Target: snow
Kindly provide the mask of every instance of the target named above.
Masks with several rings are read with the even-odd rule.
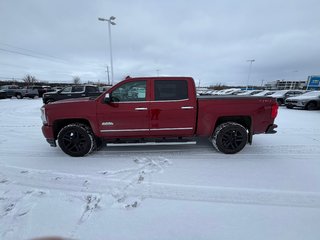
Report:
[[[308,111],[281,107],[275,123],[279,125],[277,135],[255,135],[253,145],[247,145],[240,153],[233,155],[226,155],[216,152],[208,140],[199,140],[198,144],[188,145],[109,146],[84,158],[73,158],[66,155],[58,148],[51,148],[42,135],[40,113],[41,99],[6,99],[0,101],[0,231],[0,239],[30,239],[43,236],[57,236],[74,239],[266,239],[320,239],[320,205],[320,111]]]

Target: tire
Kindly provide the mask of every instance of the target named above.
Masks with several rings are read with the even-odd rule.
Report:
[[[286,108],[291,109],[293,109],[293,106],[291,105],[286,105]]]
[[[277,102],[279,106],[280,106],[284,104],[284,100],[282,99],[277,99]]]
[[[16,94],[16,98],[18,99],[22,99],[24,97],[20,94]]]
[[[214,132],[212,139],[212,143],[215,148],[219,151],[226,154],[234,154],[240,151],[244,148],[247,143],[248,139],[248,132],[246,128],[240,124],[233,122],[226,122],[218,126]]]
[[[96,142],[95,137],[91,130],[87,125],[78,123],[74,123],[66,126],[61,129],[58,135],[58,143],[63,152],[73,157],[81,157],[86,155],[92,152],[96,147]]]
[[[309,110],[316,110],[317,108],[317,104],[314,102],[310,102],[306,105],[306,109]]]

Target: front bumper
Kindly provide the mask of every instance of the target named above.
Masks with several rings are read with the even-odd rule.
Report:
[[[276,130],[273,130],[278,127],[276,124],[272,124],[270,125],[269,125],[265,133],[268,134],[273,134],[277,132]]]
[[[56,139],[55,139],[52,127],[47,125],[43,125],[42,128],[42,130],[43,134],[47,141],[50,145],[50,146],[54,147],[58,146],[56,144]]]
[[[287,106],[294,107],[305,107],[305,102],[299,101],[290,102],[292,101],[286,101],[285,105]]]
[[[54,139],[46,139],[48,143],[49,143],[51,147],[57,147],[56,140]]]

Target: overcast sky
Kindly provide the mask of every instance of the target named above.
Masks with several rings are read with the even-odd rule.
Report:
[[[320,75],[320,0],[314,0],[251,0],[216,1],[212,0],[183,1],[167,0],[98,1],[94,0],[87,1],[41,0],[0,0],[0,78],[21,78],[30,73],[40,80],[67,82],[72,82],[72,76],[79,76],[83,82],[91,81],[107,82],[106,66],[110,64],[108,27],[106,22],[98,21],[98,17],[116,16],[116,25],[112,27],[112,36],[114,71],[115,83],[127,76],[147,76],[166,75],[193,76],[197,83],[208,86],[217,84],[247,85],[250,64],[247,60],[254,59],[249,83],[259,85],[276,79],[305,80],[307,75]]]

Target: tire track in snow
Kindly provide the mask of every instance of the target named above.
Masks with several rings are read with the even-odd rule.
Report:
[[[154,165],[148,160],[144,160],[147,165],[138,166],[137,168],[123,169],[116,171],[103,171],[96,174],[98,175],[73,175],[73,174],[8,167],[0,167],[6,174],[6,185],[14,184],[31,187],[38,189],[55,189],[70,192],[94,193],[111,195],[115,200],[114,205],[126,208],[137,207],[143,199],[148,198],[170,199],[174,200],[201,201],[238,204],[272,205],[294,207],[320,208],[320,193],[314,192],[282,191],[239,188],[234,188],[211,186],[183,185],[158,183],[146,181],[142,171],[146,171],[145,175],[149,170],[150,176],[154,173],[162,171],[163,166],[157,169],[156,165],[159,164],[159,159],[152,159],[156,164]],[[25,174],[20,173],[24,171],[29,171]]]

